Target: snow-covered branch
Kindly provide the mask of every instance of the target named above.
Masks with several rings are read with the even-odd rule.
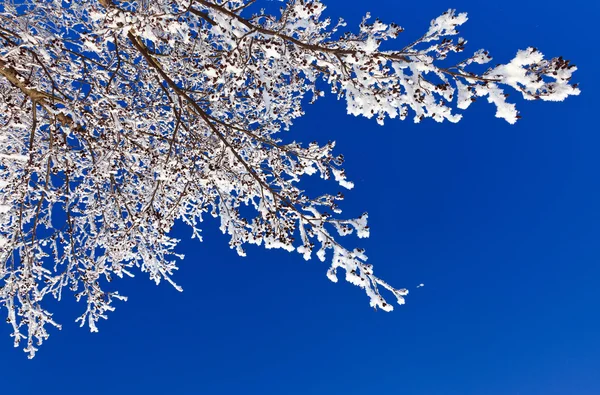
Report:
[[[254,0],[214,1],[210,0],[92,1],[22,0],[0,4],[0,306],[6,308],[16,347],[23,342],[31,358],[48,335],[48,325],[59,327],[43,304],[49,296],[60,300],[65,290],[86,306],[77,321],[94,331],[117,299],[124,299],[110,284],[114,277],[133,276],[138,269],[157,283],[164,280],[179,289],[172,277],[182,256],[176,252],[178,241],[169,234],[177,219],[188,225],[199,240],[203,216],[219,218],[221,231],[230,236],[230,246],[243,256],[248,243],[291,251],[332,263],[326,275],[335,282],[340,268],[348,281],[364,289],[374,309],[393,310],[380,292],[384,288],[402,305],[407,290],[394,288],[375,275],[363,250],[344,246],[343,236],[353,233],[368,238],[367,214],[355,219],[341,219],[338,204],[344,195],[313,195],[298,186],[303,178],[317,174],[349,190],[354,186],[343,171],[343,156],[334,154],[335,144],[286,142],[278,135],[304,114],[303,105],[330,91],[347,104],[348,114],[375,117],[379,123],[392,118],[457,122],[475,97],[484,97],[498,108],[496,115],[513,124],[519,117],[515,105],[507,102],[505,88],[519,93],[527,100],[561,101],[580,92],[570,80],[576,68],[563,58],[546,60],[537,48],[522,49],[509,63],[477,71],[492,58],[485,49],[463,57],[465,43],[455,29],[467,21],[467,15],[450,10],[432,21],[429,30],[418,40],[393,50],[381,50],[381,42],[398,38],[403,28],[365,16],[356,33],[341,33],[346,23],[323,17],[324,3],[314,0],[289,0],[278,15],[250,14]]]

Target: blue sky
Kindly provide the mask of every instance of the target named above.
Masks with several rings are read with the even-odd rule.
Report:
[[[55,331],[32,362],[11,344],[8,325],[0,326],[0,377],[5,394],[273,394],[542,395],[590,395],[600,393],[600,321],[597,292],[600,275],[600,138],[597,125],[599,78],[593,76],[600,60],[592,45],[599,6],[594,2],[528,2],[512,0],[497,2],[431,0],[426,2],[327,0],[329,16],[344,16],[354,28],[365,11],[406,28],[397,46],[415,39],[427,29],[429,21],[450,7],[469,13],[470,21],[461,29],[471,51],[486,47],[499,63],[509,60],[518,50],[533,44],[548,56],[562,55],[580,67],[575,76],[584,93],[563,103],[518,102],[523,118],[514,127],[494,117],[494,108],[483,101],[475,102],[458,125],[389,121],[381,128],[374,121],[346,116],[343,105],[330,96],[308,108],[307,116],[298,121],[289,135],[299,141],[336,139],[339,153],[345,154],[347,173],[356,185],[342,205],[347,216],[370,212],[371,239],[360,241],[380,275],[394,285],[410,288],[407,304],[389,314],[371,309],[363,292],[346,282],[333,284],[325,277],[326,265],[317,261],[305,262],[300,255],[251,247],[243,260],[228,248],[214,221],[207,220],[204,244],[185,240],[179,250],[187,256],[175,278],[186,290],[180,294],[167,284],[155,285],[142,274],[119,285],[130,300],[121,304],[95,335],[72,322],[83,306],[69,300],[57,306],[57,319],[64,324],[62,332]],[[175,233],[187,240],[190,231],[180,226]]]

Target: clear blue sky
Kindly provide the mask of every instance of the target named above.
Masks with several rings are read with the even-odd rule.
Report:
[[[323,394],[488,395],[600,395],[600,314],[598,296],[600,273],[600,137],[597,124],[599,82],[595,19],[600,11],[596,2],[549,0],[543,3],[518,0],[495,2],[463,0],[396,1],[326,0],[332,17],[344,16],[353,28],[366,11],[406,27],[398,47],[426,31],[429,21],[449,7],[469,12],[470,20],[462,30],[470,50],[486,47],[499,63],[509,60],[518,49],[533,45],[549,56],[563,55],[579,66],[576,77],[584,93],[560,104],[519,101],[522,118],[515,127],[493,117],[494,109],[483,101],[475,103],[459,124],[391,122],[380,128],[375,122],[347,116],[342,104],[329,97],[308,109],[308,115],[296,123],[291,136],[298,141],[335,139],[346,158],[347,171],[356,186],[342,206],[348,216],[370,212],[371,238],[361,242],[382,278],[411,290],[406,305],[390,313],[372,311],[362,291],[347,283],[332,284],[325,276],[326,265],[317,261],[305,262],[300,255],[249,248],[248,258],[239,258],[217,231],[215,221],[207,221],[204,244],[185,240],[179,249],[187,256],[175,278],[186,290],[181,294],[165,283],[157,287],[143,275],[122,282],[122,293],[129,296],[94,335],[72,322],[83,306],[69,300],[57,307],[57,319],[65,325],[61,332],[55,331],[32,362],[12,346],[8,325],[0,325],[0,393],[5,394],[200,394],[218,395]],[[182,226],[175,232],[186,240],[190,233]]]

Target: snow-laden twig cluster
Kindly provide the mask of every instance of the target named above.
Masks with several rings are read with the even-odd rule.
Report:
[[[434,20],[424,36],[398,50],[381,50],[381,42],[397,38],[403,28],[365,17],[357,33],[342,33],[343,21],[334,24],[322,15],[326,6],[318,0],[289,0],[281,9],[281,15],[249,14],[253,0],[216,1],[212,0],[21,0],[0,4],[0,297],[17,346],[23,341],[31,358],[47,335],[48,325],[59,327],[43,304],[48,295],[60,300],[66,288],[87,306],[77,321],[95,331],[97,322],[113,309],[112,300],[124,298],[108,284],[114,277],[133,276],[136,267],[157,283],[165,280],[178,287],[171,278],[181,257],[175,251],[178,241],[168,234],[177,219],[192,227],[194,237],[200,238],[202,217],[208,214],[220,219],[221,231],[230,236],[230,246],[243,256],[246,244],[296,251],[309,260],[314,252],[321,261],[332,261],[327,277],[336,282],[339,269],[344,269],[346,280],[366,290],[372,307],[392,310],[379,291],[386,288],[401,305],[408,291],[394,288],[376,276],[363,251],[344,247],[339,238],[354,232],[360,237],[368,237],[367,215],[348,220],[339,219],[341,194],[311,197],[297,186],[302,177],[318,174],[325,179],[332,178],[345,188],[353,188],[342,167],[343,157],[334,155],[334,143],[286,143],[277,135],[302,114],[305,100],[315,100],[327,89],[346,101],[349,114],[376,118],[380,124],[389,117],[459,121],[458,109],[465,109],[477,97],[485,97],[497,107],[497,116],[513,123],[519,117],[514,105],[506,102],[506,86],[521,93],[527,99],[560,100],[580,92],[569,81],[575,68],[562,58],[547,60],[533,47],[519,52],[511,62],[477,73],[476,67],[491,60],[483,50],[449,67],[447,56],[464,51],[466,40],[457,37],[456,29],[468,18],[451,10]]]

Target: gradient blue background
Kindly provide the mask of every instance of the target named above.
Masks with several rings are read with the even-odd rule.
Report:
[[[188,255],[175,279],[186,289],[182,295],[165,283],[157,287],[143,275],[119,284],[130,300],[121,304],[95,335],[72,322],[84,307],[68,300],[57,307],[57,319],[65,325],[61,332],[55,331],[32,362],[21,351],[12,348],[8,325],[0,325],[0,394],[245,394],[585,395],[600,394],[600,321],[598,297],[600,270],[600,138],[597,127],[599,86],[596,18],[600,11],[597,2],[521,1],[357,1],[327,0],[329,16],[344,16],[354,28],[366,11],[406,27],[397,47],[422,35],[431,19],[450,7],[469,12],[470,20],[461,30],[471,51],[485,46],[499,63],[509,60],[519,48],[535,45],[549,56],[563,55],[579,66],[576,76],[584,93],[563,103],[518,102],[523,118],[515,127],[493,117],[494,109],[483,101],[476,102],[458,125],[389,121],[383,128],[368,120],[346,116],[343,105],[330,96],[308,109],[308,115],[297,122],[290,136],[300,141],[335,139],[346,157],[347,172],[357,185],[342,206],[348,216],[370,212],[371,238],[361,242],[380,275],[395,285],[410,288],[407,304],[389,314],[371,309],[362,291],[343,281],[335,285],[325,278],[326,265],[317,261],[306,262],[297,254],[250,248],[247,259],[237,257],[212,221],[207,221],[204,244],[185,240],[179,249]],[[190,231],[180,226],[176,233],[187,240]]]

